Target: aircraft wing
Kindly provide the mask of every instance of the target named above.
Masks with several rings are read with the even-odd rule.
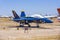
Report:
[[[29,17],[21,17],[13,20],[17,21],[15,20],[19,21],[17,20],[28,20],[26,21],[30,20],[32,21],[35,20],[41,20],[39,18]]]

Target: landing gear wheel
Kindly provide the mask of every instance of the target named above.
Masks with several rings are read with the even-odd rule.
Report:
[[[27,26],[30,27],[30,25]]]
[[[39,26],[36,27],[39,28]]]
[[[20,25],[20,27],[25,27],[22,25]]]
[[[28,27],[30,27],[30,24],[28,24]]]

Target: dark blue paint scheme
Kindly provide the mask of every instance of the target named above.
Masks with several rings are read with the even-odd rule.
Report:
[[[41,19],[42,22],[49,23],[53,23],[53,21],[52,21],[47,18],[38,18],[30,17],[26,17],[25,13],[26,12],[22,11],[20,17],[18,16],[14,10],[12,11],[14,16],[13,20],[18,22],[22,20],[25,21],[30,21],[28,22],[36,20],[34,21],[40,21]]]

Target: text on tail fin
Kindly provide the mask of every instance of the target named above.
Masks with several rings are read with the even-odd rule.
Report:
[[[12,12],[14,16],[14,18],[19,18],[19,17],[15,11],[13,9]]]

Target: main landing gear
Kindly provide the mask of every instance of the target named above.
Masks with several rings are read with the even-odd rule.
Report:
[[[24,22],[20,22],[20,27],[24,27],[24,25],[28,25],[28,27],[31,27],[29,23],[26,21]],[[38,29],[39,27],[39,21],[36,21],[37,27]]]

